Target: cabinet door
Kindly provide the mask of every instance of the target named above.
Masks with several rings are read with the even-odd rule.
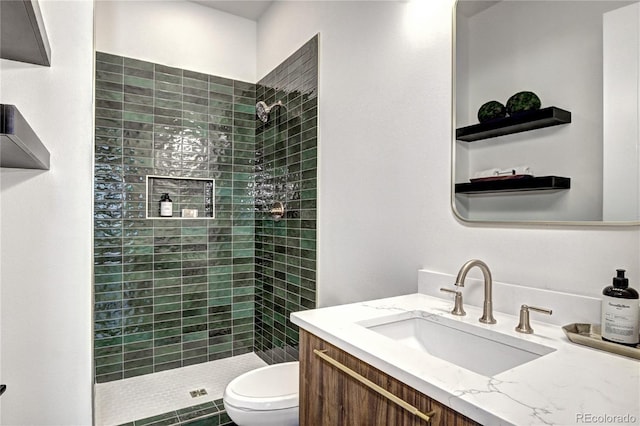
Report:
[[[310,333],[300,329],[300,426],[374,426],[421,426],[431,425],[456,426],[479,425],[462,415],[341,350]],[[436,411],[428,422],[411,413],[314,354],[313,349],[323,350],[330,357],[423,412]]]

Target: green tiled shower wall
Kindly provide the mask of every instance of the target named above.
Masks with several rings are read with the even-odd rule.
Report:
[[[94,323],[95,374],[97,383],[116,380],[254,351],[269,363],[297,358],[298,331],[289,321],[289,313],[315,307],[317,68],[318,39],[317,35],[256,85],[248,83],[98,52],[96,56],[95,202],[94,239],[95,318]],[[214,219],[146,219],[146,175],[215,179]],[[267,124],[255,119],[256,100],[271,102],[281,99],[286,107],[273,111]],[[276,222],[267,211],[274,199],[287,203],[287,217]]]
[[[256,301],[256,353],[269,364],[298,359],[298,328],[290,322],[290,313],[315,307],[316,289],[317,109],[318,75],[318,37],[317,35],[257,83],[256,89],[257,101],[265,101],[269,106],[281,100],[283,107],[273,107],[267,123],[257,122],[256,133]],[[286,210],[286,217],[276,222],[269,212],[275,201],[284,202]]]
[[[254,253],[255,84],[232,80],[98,52],[96,59],[95,199],[95,333],[94,340],[96,382],[105,382],[165,370],[253,351],[255,306]],[[146,175],[204,178],[215,179],[215,219],[145,219]]]

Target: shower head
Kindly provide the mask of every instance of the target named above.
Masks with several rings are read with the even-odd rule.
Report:
[[[277,106],[282,107],[283,105],[281,101],[278,101],[273,104],[269,106],[263,101],[259,101],[256,105],[256,115],[262,122],[267,123],[269,119],[269,115],[272,109]]]

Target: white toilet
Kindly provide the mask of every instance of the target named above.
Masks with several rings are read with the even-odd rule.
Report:
[[[231,420],[239,426],[297,426],[299,422],[299,362],[295,361],[267,366],[250,371],[239,376],[230,382],[224,391],[223,402],[227,413]]]

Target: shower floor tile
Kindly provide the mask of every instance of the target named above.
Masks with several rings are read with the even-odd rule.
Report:
[[[95,412],[97,426],[113,426],[138,420],[221,399],[226,385],[237,376],[253,369],[265,366],[265,362],[252,352],[247,354],[137,377],[95,385]],[[191,392],[205,389],[206,393],[192,398]]]

